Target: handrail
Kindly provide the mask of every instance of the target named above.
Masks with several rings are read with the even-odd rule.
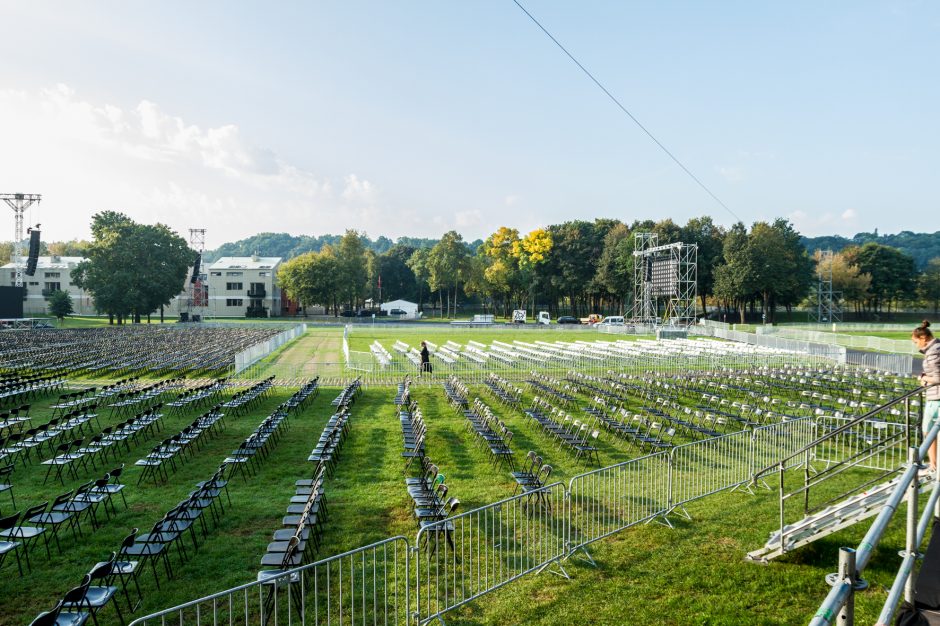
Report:
[[[910,459],[907,467],[890,497],[855,550],[842,548],[840,555],[840,573],[829,582],[833,587],[810,622],[810,626],[829,626],[834,624],[843,610],[849,610],[842,623],[853,624],[851,599],[854,591],[859,585],[860,576],[866,567],[906,494],[912,489],[912,482],[917,481],[919,464],[940,432],[940,421],[936,421],[925,436],[921,445],[909,449]],[[913,562],[917,555],[917,550],[925,535],[928,522],[935,512],[929,506],[918,523],[909,518],[907,549],[901,553],[903,558],[896,578],[879,618],[879,624],[884,624],[894,611],[901,595],[901,583],[907,583],[913,569]],[[912,496],[915,502],[908,501],[909,516],[916,515],[916,500],[920,490],[914,489]],[[843,558],[851,552],[850,567],[842,568]],[[936,489],[930,500],[936,506],[937,496]],[[906,585],[905,596],[912,590],[912,585]]]
[[[807,451],[830,439],[839,435],[860,423],[867,420],[902,401],[920,393],[930,388],[940,386],[940,382],[930,385],[919,387],[896,398],[882,405],[876,407],[864,414],[849,421],[845,424],[829,432],[785,457],[754,472],[754,479],[776,468],[793,458],[803,454]]]

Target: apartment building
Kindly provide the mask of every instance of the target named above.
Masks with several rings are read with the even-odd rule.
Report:
[[[24,276],[24,286],[26,290],[26,298],[24,302],[24,316],[48,314],[48,297],[55,291],[67,291],[71,297],[74,313],[78,315],[92,315],[96,313],[92,296],[72,283],[71,273],[77,264],[85,260],[83,257],[61,256],[39,256],[37,266],[34,276]],[[0,278],[5,285],[15,286],[15,264],[11,262],[0,267]],[[21,262],[25,266],[25,256]]]

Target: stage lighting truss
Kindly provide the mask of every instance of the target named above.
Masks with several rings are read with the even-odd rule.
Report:
[[[673,243],[660,246],[656,233],[637,233],[635,237],[634,266],[634,297],[632,321],[636,324],[654,327],[664,325],[686,327],[695,323],[697,295],[697,244]]]

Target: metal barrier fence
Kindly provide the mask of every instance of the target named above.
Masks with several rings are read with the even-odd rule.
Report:
[[[917,348],[907,339],[902,340],[890,339],[867,335],[851,335],[775,326],[761,326],[757,328],[757,334],[772,335],[806,341],[825,343],[863,350],[871,350],[908,355],[917,355]]]
[[[665,515],[669,509],[671,499],[670,488],[669,454],[664,451],[575,476],[569,480],[569,534],[571,552],[583,549],[590,544],[628,528]]]
[[[307,329],[306,324],[299,324],[263,342],[254,345],[236,354],[234,358],[234,373],[238,374],[254,363],[267,356],[281,346],[304,334]]]
[[[190,626],[234,624],[275,626],[297,624],[397,624],[406,625],[410,623],[410,547],[406,538],[398,536],[334,556],[291,570],[259,576],[259,580],[134,620],[129,626],[144,626],[176,624]]]
[[[586,546],[627,528],[661,518],[668,524],[667,516],[692,501],[749,483],[759,468],[770,466],[814,441],[818,418],[806,417],[694,442],[572,477],[567,486],[557,483],[421,526],[413,545],[400,536],[331,557],[289,572],[228,590],[138,619],[129,626],[177,624],[278,624],[309,623],[342,624],[423,624],[526,575],[556,566],[564,576],[563,561],[581,551],[590,560]]]
[[[906,462],[909,444],[907,424],[875,420],[865,420],[851,429],[843,432],[829,440],[823,445],[813,449],[811,458],[813,462],[829,466],[853,460],[857,461],[854,465],[867,469],[890,471],[902,466]],[[851,421],[854,418],[825,416],[815,419],[816,437],[835,430]],[[916,416],[912,422],[916,424]]]
[[[420,624],[426,623],[453,609],[530,573],[543,570],[567,556],[566,492],[562,483],[557,483],[424,526],[418,533],[415,546],[416,606]]]

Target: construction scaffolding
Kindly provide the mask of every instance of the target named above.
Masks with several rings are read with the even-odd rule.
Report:
[[[654,233],[636,233],[634,239],[635,243],[634,258],[634,299],[631,319],[633,323],[649,326],[677,326],[686,327],[695,323],[697,295],[697,244],[677,243],[658,245],[658,235]]]
[[[202,258],[204,251],[206,229],[189,229],[189,240],[190,248],[196,252],[192,273],[189,281],[188,316],[191,321],[201,321],[205,316],[208,309],[208,284],[202,263]]]
[[[833,264],[834,256],[832,250],[821,251],[817,266],[818,281],[816,290],[817,304],[815,310],[810,309],[809,316],[811,322],[822,323],[837,323],[842,321],[842,312],[840,303],[842,293],[833,290]]]
[[[0,199],[4,200],[15,213],[15,224],[13,246],[11,260],[15,267],[14,286],[19,287],[24,286],[24,262],[22,252],[22,246],[24,235],[23,228],[25,211],[33,204],[41,201],[41,194],[31,194],[16,193],[12,194],[0,194]]]

